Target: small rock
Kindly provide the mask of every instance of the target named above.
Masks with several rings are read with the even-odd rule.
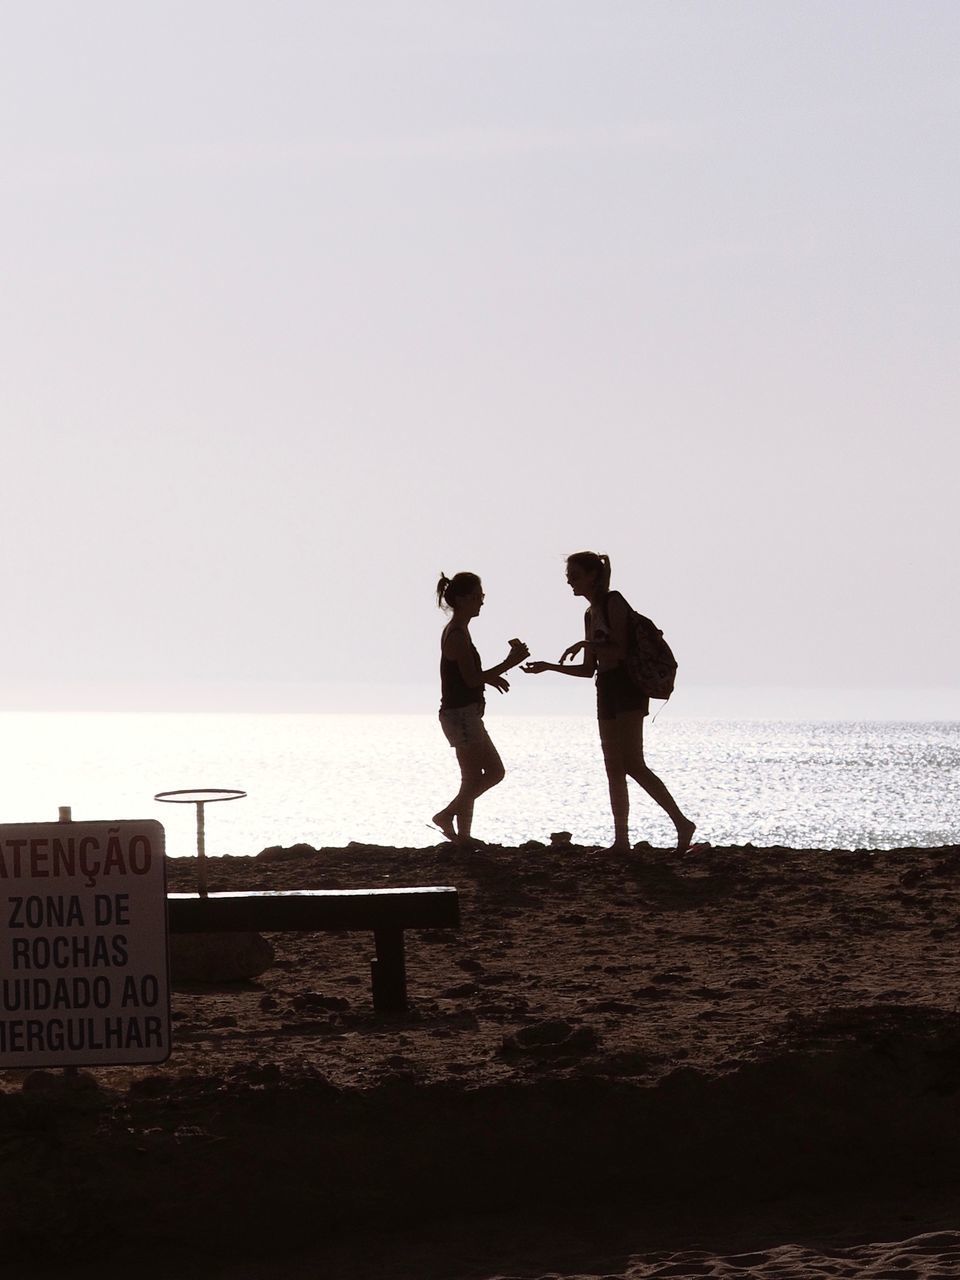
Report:
[[[564,1020],[551,1020],[527,1025],[516,1032],[516,1040],[519,1045],[526,1047],[560,1043],[568,1038],[574,1028],[572,1024]]]
[[[675,970],[670,970],[652,976],[652,983],[659,985],[666,985],[689,982],[689,978],[682,973]]]
[[[565,1050],[578,1053],[590,1053],[597,1049],[600,1043],[600,1036],[592,1026],[583,1025],[575,1029],[563,1044]]]
[[[600,1044],[600,1038],[595,1028],[585,1025],[576,1026],[565,1020],[552,1020],[526,1025],[514,1033],[504,1036],[501,1042],[501,1052],[505,1054],[525,1053],[542,1054],[579,1054],[593,1052]]]
[[[309,991],[294,996],[291,1002],[293,1008],[298,1011],[311,1010],[344,1011],[350,1008],[348,999],[340,997],[326,996],[319,992]]]
[[[318,850],[306,843],[299,843],[289,847],[277,846],[269,846],[256,855],[256,860],[265,862],[292,860],[304,857],[311,857],[317,854]]]

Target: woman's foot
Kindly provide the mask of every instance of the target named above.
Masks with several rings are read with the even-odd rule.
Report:
[[[676,851],[678,853],[686,852],[690,848],[693,835],[696,829],[696,823],[684,818],[682,822],[677,824],[677,831],[678,841]]]
[[[457,842],[457,834],[453,824],[453,820],[452,816],[442,811],[432,817],[432,823],[444,836],[448,841]]]
[[[457,834],[456,843],[463,848],[479,850],[487,847],[486,842],[468,833],[464,834]]]

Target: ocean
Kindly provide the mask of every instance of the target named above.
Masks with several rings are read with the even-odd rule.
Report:
[[[56,821],[59,806],[70,805],[75,821],[156,818],[165,825],[167,853],[180,857],[196,853],[195,806],[157,803],[156,792],[187,788],[235,788],[248,793],[242,798],[205,807],[206,853],[252,855],[271,845],[343,846],[352,841],[412,848],[440,841],[428,819],[456,793],[457,766],[433,715],[37,713],[0,713],[3,765],[0,822]],[[645,727],[646,757],[699,827],[697,836],[716,845],[744,844],[855,849],[945,845],[960,841],[960,722],[837,722],[701,720],[670,718],[669,707]],[[507,846],[569,830],[575,843],[610,844],[612,828],[595,721],[590,717],[488,715],[487,724],[507,767],[506,781],[477,802],[474,835]],[[656,805],[631,783],[631,840],[671,845],[674,829]]]

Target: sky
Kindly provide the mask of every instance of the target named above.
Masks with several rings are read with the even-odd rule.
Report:
[[[487,601],[473,631],[485,663],[500,661],[514,635],[550,661],[582,633],[582,607],[564,583],[564,557],[585,548],[611,555],[614,586],[662,627],[681,664],[673,713],[960,717],[957,568],[960,9],[952,0],[584,0],[180,1],[0,1],[0,412],[3,522],[0,708],[435,711],[440,627],[433,591],[439,572],[478,571]],[[592,697],[579,681],[517,673],[499,712],[589,712]]]

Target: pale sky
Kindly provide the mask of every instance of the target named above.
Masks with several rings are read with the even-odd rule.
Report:
[[[440,615],[432,594],[439,570],[480,572],[488,599],[474,632],[485,662],[498,662],[515,634],[550,661],[580,634],[582,609],[564,583],[564,556],[585,548],[611,555],[615,586],[662,627],[681,661],[675,712],[763,710],[756,688],[776,687],[772,710],[960,716],[957,577],[960,6],[952,0],[629,0],[389,0],[19,1],[0,3],[0,186],[3,220],[0,385],[4,480],[0,707],[435,711]],[[581,681],[518,675],[498,711],[591,711],[591,694]]]

